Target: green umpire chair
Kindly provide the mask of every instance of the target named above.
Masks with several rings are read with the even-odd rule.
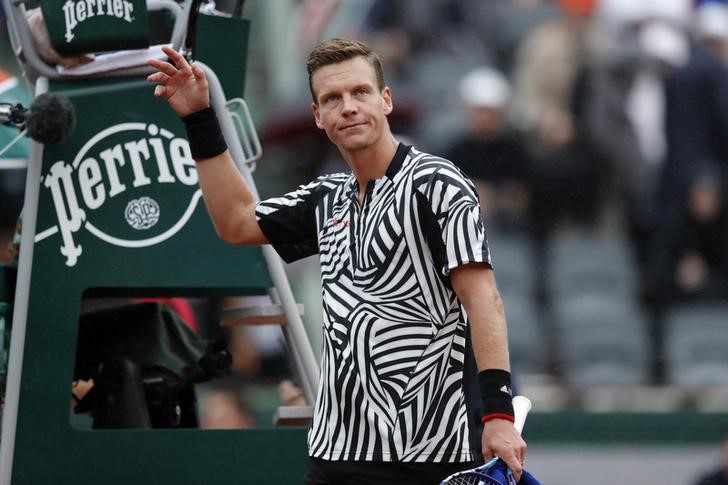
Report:
[[[80,321],[85,320],[85,333],[102,334],[82,312],[82,303],[90,297],[205,296],[266,296],[269,303],[230,311],[239,321],[262,320],[282,324],[293,369],[309,406],[278,409],[280,421],[310,418],[319,371],[281,262],[270,246],[236,248],[219,241],[204,207],[196,171],[180,120],[164,101],[154,97],[145,77],[151,72],[143,62],[119,64],[113,55],[130,48],[120,58],[153,52],[149,45],[149,13],[159,10],[172,27],[169,42],[177,49],[184,44],[193,2],[178,3],[168,0],[49,0],[41,3],[53,46],[63,55],[96,52],[96,60],[79,72],[63,71],[42,61],[34,46],[23,1],[2,0],[14,49],[37,96],[46,92],[66,96],[75,107],[76,129],[61,145],[45,146],[33,141],[30,146],[20,255],[12,318],[13,327],[0,452],[0,485],[35,485],[47,483],[122,484],[298,483],[302,477],[306,459],[305,428],[285,427],[245,430],[158,429],[78,429],[70,423],[70,385],[76,376]],[[232,61],[220,62],[202,48],[197,52],[191,51],[202,62],[210,84],[212,105],[220,115],[223,131],[236,164],[255,191],[250,171],[261,150],[243,100],[229,100],[212,66],[244,63],[245,49]],[[133,341],[138,334],[149,331],[130,324],[128,330],[116,324],[113,331]],[[196,359],[201,355],[187,334],[178,345]],[[230,28],[246,27],[230,37],[241,43],[240,34],[247,35],[246,20],[228,19]],[[241,83],[225,71],[228,86],[242,94]],[[215,18],[217,32],[225,36],[224,19]]]

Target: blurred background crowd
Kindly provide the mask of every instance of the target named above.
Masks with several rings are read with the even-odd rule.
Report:
[[[475,182],[483,208],[498,283],[505,302],[514,371],[530,394],[543,397],[542,407],[665,409],[681,408],[724,409],[728,401],[720,386],[728,383],[728,217],[725,184],[728,165],[728,5],[725,1],[661,0],[635,2],[624,0],[385,0],[364,2],[289,2],[288,33],[275,42],[277,12],[260,7],[256,13],[271,20],[254,51],[248,98],[264,106],[258,127],[267,150],[256,174],[263,196],[280,193],[323,173],[347,169],[312,121],[302,66],[307,52],[317,39],[338,35],[357,37],[370,43],[383,57],[386,81],[392,88],[395,106],[390,122],[401,140],[452,160]],[[315,262],[293,265],[291,272],[310,289],[316,279]],[[314,290],[305,305],[315,309],[318,296]]]
[[[254,177],[262,197],[280,194],[320,174],[348,170],[336,151],[313,123],[305,70],[305,55],[320,39],[343,35],[367,41],[383,58],[386,83],[392,88],[395,109],[389,121],[400,140],[453,161],[475,182],[481,202],[497,278],[509,325],[513,368],[518,384],[541,409],[725,410],[728,406],[728,231],[728,0],[249,0],[243,15],[251,20],[246,96],[265,150]],[[203,396],[218,406],[205,407],[200,419],[211,427],[254,425],[256,417],[239,391],[240,383],[280,382],[273,392],[252,394],[270,402],[299,399],[299,390],[290,382],[280,330],[273,326],[219,331],[219,302],[192,301],[191,311],[203,336],[229,339],[234,356],[233,376]],[[315,349],[320,344],[320,299],[316,258],[310,258],[287,267],[296,295],[306,305],[305,318]],[[22,203],[23,170],[0,170],[0,246],[11,241]],[[9,79],[20,71],[5,37],[0,50],[0,64]],[[230,11],[233,2],[220,1],[217,8]]]

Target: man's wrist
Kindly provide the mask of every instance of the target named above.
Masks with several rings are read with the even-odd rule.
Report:
[[[227,150],[227,146],[214,110],[212,107],[208,107],[190,114],[181,118],[185,126],[190,147],[191,154],[193,159],[198,160],[211,158],[220,154]]]
[[[515,417],[508,414],[500,413],[493,413],[489,414],[486,414],[481,417],[482,424],[492,420],[499,419],[510,421],[511,423],[515,423]]]
[[[478,374],[480,388],[482,407],[482,422],[484,423],[492,419],[504,419],[514,422],[514,412],[512,402],[511,375],[508,371],[501,369],[486,369]]]

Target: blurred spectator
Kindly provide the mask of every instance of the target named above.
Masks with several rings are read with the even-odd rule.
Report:
[[[695,485],[728,485],[728,435],[722,443],[722,461],[720,466],[713,471],[704,475],[699,480],[695,481]]]
[[[302,389],[295,384],[291,379],[283,379],[278,385],[278,394],[284,406],[303,406],[307,404]]]
[[[205,391],[201,400],[200,407],[200,428],[207,429],[248,429],[256,427],[256,422],[254,414],[241,398],[240,391],[232,387],[213,387]]]
[[[664,338],[663,317],[667,308],[677,300],[693,298],[715,298],[721,291],[720,263],[710,246],[721,247],[716,227],[724,223],[722,202],[713,203],[715,215],[697,214],[689,197],[704,201],[710,199],[709,186],[700,184],[694,191],[692,187],[698,175],[723,173],[728,159],[728,142],[724,135],[728,129],[728,77],[725,66],[699,44],[691,41],[685,28],[671,21],[654,19],[641,25],[639,40],[644,52],[657,68],[663,89],[659,117],[663,119],[664,158],[656,178],[655,218],[646,251],[649,259],[644,274],[643,296],[652,314],[650,334],[653,351],[654,380],[659,383],[663,376],[662,361]],[[682,244],[691,244],[690,248],[681,248]]]
[[[600,62],[589,71],[588,90],[583,90],[582,119],[589,134],[608,159],[610,176],[606,182],[608,206],[630,239],[641,285],[645,286],[647,264],[650,252],[650,245],[656,226],[658,208],[656,203],[659,177],[666,154],[664,84],[665,58],[674,57],[674,51],[681,49],[678,42],[650,42],[653,51],[646,53],[642,31],[642,19],[634,9],[634,3],[611,0],[604,3],[600,18],[609,39],[601,53]]]
[[[694,31],[696,39],[708,52],[712,54],[724,64],[728,63],[728,4],[723,2],[711,1],[700,3],[696,8],[694,19]]]
[[[661,240],[662,252],[662,262],[655,272],[665,276],[662,286],[666,301],[678,301],[688,299],[728,299],[728,230],[728,211],[726,207],[726,196],[721,172],[711,165],[707,165],[703,168],[697,169],[689,184],[686,200],[681,212],[681,217],[665,230],[665,237]]]
[[[504,75],[492,68],[479,68],[470,72],[460,83],[459,92],[466,121],[466,132],[459,137],[446,152],[446,157],[455,163],[473,180],[479,195],[481,205],[491,225],[506,227],[519,227],[525,230],[526,216],[529,204],[528,172],[529,168],[526,154],[517,138],[506,130],[505,109],[510,96],[510,86]]]
[[[553,126],[554,120],[560,120],[563,125],[573,125],[573,104],[577,80],[581,72],[587,65],[596,47],[596,38],[592,16],[596,4],[596,0],[559,0],[560,14],[529,32],[518,49],[514,71],[514,96],[510,114],[517,126],[536,139],[531,141],[536,143],[545,141],[538,138],[553,132],[545,125]]]
[[[542,142],[541,149],[533,155],[532,184],[533,189],[531,219],[534,234],[538,240],[544,239],[563,222],[591,227],[599,224],[602,198],[601,189],[607,163],[596,145],[590,140],[573,123],[573,119],[566,113],[554,111],[544,120],[540,136]]]
[[[224,336],[228,343],[228,347],[233,358],[232,368],[235,375],[246,380],[259,381],[278,381],[287,378],[291,375],[284,338],[280,326],[273,324],[266,324],[265,319],[255,321],[236,320],[235,316],[226,317],[223,311],[222,322],[224,329]],[[258,305],[269,305],[269,297],[249,296],[247,297],[227,297],[222,304],[222,310],[232,312],[241,308],[254,308]],[[249,319],[255,320],[255,316]]]
[[[593,0],[559,0],[561,15],[539,26],[528,35],[519,49],[514,75],[514,92],[511,115],[516,127],[524,132],[528,148],[533,158],[533,200],[532,227],[537,240],[543,240],[559,221],[566,219],[582,224],[592,224],[598,220],[601,202],[601,186],[607,167],[597,145],[592,141],[582,122],[584,94],[589,92],[588,73],[599,49],[598,34],[591,18],[597,3]]]
[[[651,52],[662,61],[664,72],[665,100],[665,137],[667,152],[660,180],[659,196],[662,224],[669,227],[678,216],[685,198],[689,181],[685,174],[698,165],[705,163],[713,163],[718,167],[725,167],[728,162],[728,139],[724,136],[728,131],[728,72],[723,64],[698,45],[689,43],[685,33],[666,23],[653,23],[646,26],[642,34],[642,40],[647,52]]]

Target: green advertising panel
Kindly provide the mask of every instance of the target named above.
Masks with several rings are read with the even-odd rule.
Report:
[[[45,0],[40,3],[53,47],[61,54],[77,54],[149,47],[149,24],[146,0]]]
[[[200,15],[197,19],[197,34],[193,53],[196,59],[205,63],[216,73],[228,98],[244,97],[245,85],[245,73],[247,62],[247,46],[250,33],[250,21],[244,18],[207,15]],[[224,49],[220,49],[221,44],[228,47]]]
[[[144,78],[123,78],[110,81],[83,81],[51,84],[51,91],[68,96],[76,107],[77,125],[72,138],[60,146],[45,148],[42,164],[36,238],[33,259],[12,478],[13,485],[35,485],[48,483],[123,484],[298,483],[302,479],[306,456],[305,429],[264,429],[221,431],[190,429],[83,430],[74,428],[69,419],[71,383],[73,375],[83,295],[156,296],[252,295],[265,293],[272,284],[260,247],[234,247],[219,241],[206,211],[182,124],[162,99],[156,99]]]

